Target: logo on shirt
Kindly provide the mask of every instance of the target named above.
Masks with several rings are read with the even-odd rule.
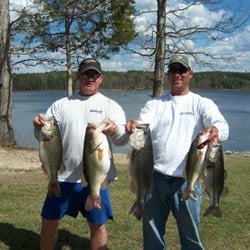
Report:
[[[101,110],[91,109],[90,112],[95,113],[102,113],[104,111]]]
[[[186,111],[188,112],[181,112],[180,115],[194,115],[194,113],[192,112]]]

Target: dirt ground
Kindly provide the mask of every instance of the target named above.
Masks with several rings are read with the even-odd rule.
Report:
[[[1,147],[0,145],[0,175],[12,172],[22,172],[35,170],[39,170],[41,165],[40,162],[37,150],[25,148],[17,147]],[[127,155],[125,154],[114,154],[115,162],[120,164],[124,164],[128,163]]]
[[[8,182],[8,184],[12,178],[14,182],[17,175],[20,182],[21,180],[19,177],[21,173],[27,174],[28,172],[32,173],[33,171],[38,173],[37,178],[41,178],[43,174],[37,150],[27,148],[17,147],[4,147],[0,146],[0,186]],[[116,164],[128,164],[127,154],[114,154]],[[250,157],[250,152],[235,152],[229,151],[231,152],[225,152],[225,157],[238,156]]]
[[[38,154],[38,150],[20,147],[4,147],[0,146],[0,187],[2,186],[9,187],[19,185],[23,185],[40,182],[42,181],[46,182],[47,178],[41,168],[41,165]],[[114,154],[115,162],[118,164],[128,164],[127,154]]]
[[[6,172],[16,171],[20,172],[30,170],[40,169],[40,163],[38,155],[38,153],[36,150],[20,148],[16,147],[0,147],[0,171],[2,174]]]

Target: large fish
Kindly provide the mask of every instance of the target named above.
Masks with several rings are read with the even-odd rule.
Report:
[[[86,131],[84,146],[83,163],[83,167],[84,177],[88,184],[89,185],[90,193],[85,204],[85,209],[89,211],[94,208],[100,209],[102,204],[101,203],[100,190],[103,186],[107,185],[109,172],[111,167],[111,155],[109,143],[106,135],[102,131],[104,124],[97,126],[93,124],[88,124]]]
[[[58,170],[64,170],[64,166],[62,162],[62,147],[61,138],[59,130],[58,125],[54,117],[50,117],[43,121],[43,126],[40,131],[35,128],[35,136],[39,142],[39,157],[42,164],[42,168],[47,175],[49,180],[48,187],[48,195],[51,196],[55,195],[56,196],[61,196],[61,191],[59,185],[57,181]]]
[[[132,207],[131,206],[130,214],[134,214],[135,217],[139,220],[141,219],[143,212],[144,203],[144,199],[147,194],[151,192],[152,188],[153,178],[153,164],[154,166],[153,157],[153,153],[150,133],[150,129],[148,124],[140,124],[135,127],[132,134],[130,136],[130,142],[132,146],[132,150],[129,155],[130,159],[129,170],[130,168],[130,173],[132,178],[131,183],[131,191],[136,194],[136,200]]]
[[[222,215],[221,211],[219,207],[219,200],[222,194],[226,195],[228,192],[228,188],[224,186],[225,171],[224,166],[223,152],[221,144],[215,143],[217,144],[210,143],[209,144],[206,156],[203,174],[203,179],[205,188],[205,192],[208,195],[210,203],[209,207],[205,210],[204,216],[212,215],[216,217],[222,217]]]
[[[188,154],[186,169],[187,183],[187,187],[184,191],[182,195],[182,200],[186,200],[190,198],[194,200],[198,199],[197,198],[194,186],[201,176],[202,171],[206,153],[208,146],[208,138],[210,134],[211,133],[199,133],[192,143],[189,151]]]

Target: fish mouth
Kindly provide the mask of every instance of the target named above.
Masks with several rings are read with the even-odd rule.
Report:
[[[210,134],[208,131],[207,133],[203,134],[205,133],[201,133],[199,134],[197,149],[202,149],[209,144],[209,140],[208,139]]]
[[[202,149],[210,142],[207,140],[201,143],[197,146],[197,149]]]
[[[136,123],[135,128],[139,129],[143,129],[144,128],[149,127],[150,124],[148,123],[140,123],[142,124],[137,124]]]

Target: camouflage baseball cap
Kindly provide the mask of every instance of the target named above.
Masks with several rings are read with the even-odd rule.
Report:
[[[183,65],[184,67],[192,69],[191,68],[191,64],[188,57],[184,55],[175,55],[171,57],[168,64],[168,66],[169,68],[171,64],[175,63],[179,63]]]

